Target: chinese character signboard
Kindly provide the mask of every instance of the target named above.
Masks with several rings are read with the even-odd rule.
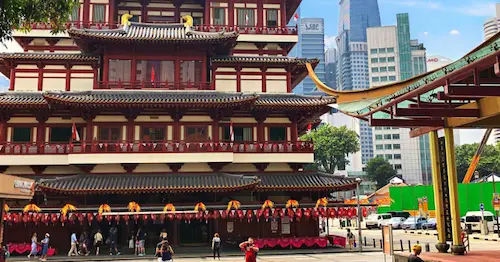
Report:
[[[444,217],[444,225],[446,240],[448,241],[452,241],[452,230],[451,219],[450,200],[448,183],[448,179],[446,157],[445,138],[441,136],[438,140],[438,152],[440,167],[439,165],[440,170],[441,180],[441,186],[440,184],[442,194]]]

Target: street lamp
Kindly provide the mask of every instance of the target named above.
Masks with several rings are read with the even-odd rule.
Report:
[[[362,240],[361,221],[361,217],[360,198],[360,193],[359,189],[361,181],[361,177],[360,179],[359,177],[355,179],[356,183],[357,204],[357,216],[358,234],[358,238],[359,252],[362,252]]]

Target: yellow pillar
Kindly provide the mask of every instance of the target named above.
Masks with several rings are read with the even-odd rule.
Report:
[[[448,183],[450,199],[450,207],[452,230],[453,246],[452,244],[451,250],[453,254],[459,254],[463,255],[465,252],[465,248],[462,241],[461,236],[460,214],[458,198],[458,184],[456,168],[455,157],[454,143],[453,130],[452,128],[444,128],[445,139],[446,155],[447,168],[448,178]]]
[[[429,133],[430,143],[431,160],[432,174],[432,181],[434,196],[435,212],[437,228],[438,238],[438,242],[435,247],[440,251],[438,252],[446,253],[449,248],[449,246],[446,242],[445,228],[444,221],[444,214],[441,183],[442,184],[440,168],[439,154],[438,135],[437,131],[433,131]]]

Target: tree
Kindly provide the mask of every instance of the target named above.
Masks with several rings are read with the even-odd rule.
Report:
[[[479,172],[480,177],[488,175],[493,172],[496,173],[500,173],[500,142],[496,146],[490,145],[486,145],[482,153],[478,164],[475,170]],[[466,144],[459,146],[455,149],[455,154],[457,170],[457,177],[459,182],[463,181],[463,179],[469,167],[473,157],[480,144],[476,143],[474,144]]]
[[[57,33],[65,30],[65,24],[69,18],[73,7],[79,2],[76,0],[0,0],[0,41],[11,39],[13,29],[17,30],[26,31],[31,30],[31,25],[35,23],[47,23],[51,25],[52,33]]]
[[[349,162],[347,156],[360,150],[360,145],[358,135],[353,131],[348,129],[344,126],[340,127],[335,127],[328,124],[324,124],[317,129],[301,137],[302,140],[309,140],[314,142],[315,167],[329,173],[334,173],[336,169],[343,170]]]
[[[392,166],[387,160],[382,157],[377,157],[368,161],[366,168],[367,175],[368,179],[377,183],[377,188],[381,188],[388,183],[390,178],[396,175],[397,173]]]

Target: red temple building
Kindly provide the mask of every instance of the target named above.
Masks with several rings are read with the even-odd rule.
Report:
[[[10,89],[0,95],[0,172],[34,178],[37,182],[33,203],[42,210],[22,210],[29,202],[9,201],[10,212],[4,214],[4,243],[28,242],[32,232],[52,234],[51,245],[62,253],[69,249],[69,233],[86,231],[91,234],[101,227],[105,236],[109,225],[119,225],[119,245],[126,246],[130,235],[141,225],[148,233],[147,246],[155,246],[159,230],[166,229],[173,244],[179,245],[208,242],[213,233],[219,232],[224,240],[238,241],[250,236],[260,238],[317,237],[319,233],[318,216],[355,216],[355,211],[330,205],[326,208],[314,209],[316,201],[336,191],[354,190],[357,182],[339,176],[303,170],[304,165],[314,161],[313,144],[299,139],[311,123],[316,126],[319,116],[329,111],[336,98],[294,95],[291,90],[307,76],[306,62],[316,66],[319,60],[288,57],[288,53],[298,40],[297,28],[287,26],[301,0],[80,0],[64,33],[52,35],[48,25],[36,24],[30,33],[15,32],[14,38],[26,52],[0,54],[1,72],[10,78]],[[167,203],[172,203],[178,211],[191,211],[198,202],[204,202],[197,213],[160,214]],[[130,201],[141,206],[140,215],[127,214]],[[232,199],[242,203],[227,213],[226,208]],[[293,199],[301,206],[287,209],[284,204]],[[274,201],[274,209],[260,207],[266,200]],[[67,214],[61,214],[60,209],[67,204],[74,206]],[[97,210],[105,204],[111,208],[101,215]]]

